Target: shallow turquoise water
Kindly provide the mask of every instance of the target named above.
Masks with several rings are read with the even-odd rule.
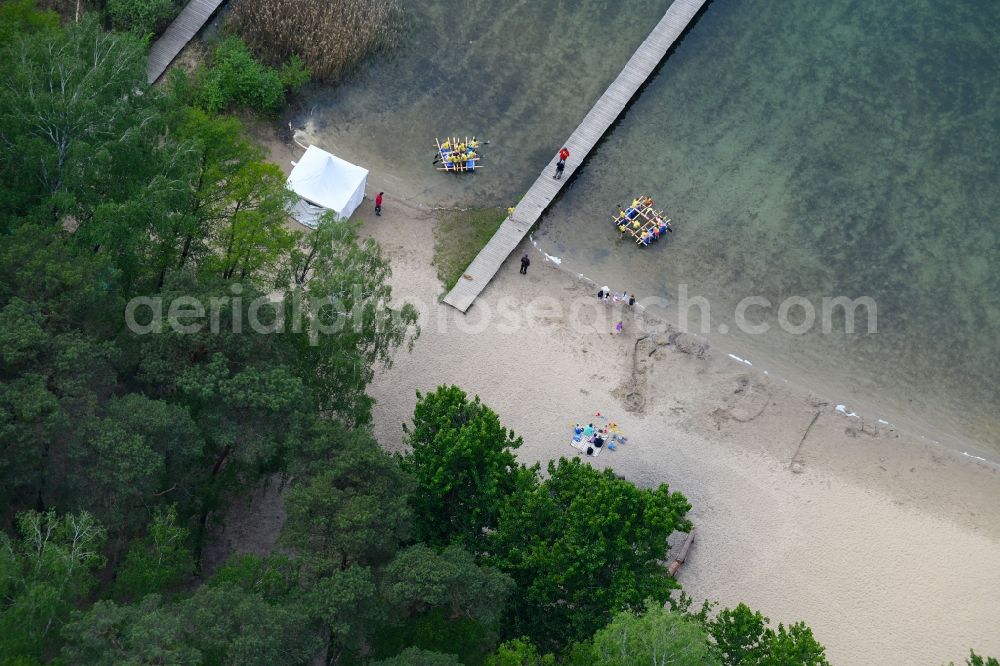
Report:
[[[569,270],[642,295],[666,296],[673,317],[678,286],[710,299],[712,343],[781,375],[799,378],[849,406],[892,419],[912,419],[943,440],[954,434],[974,440],[994,455],[1000,453],[1000,233],[995,222],[1000,201],[1000,3],[990,0],[888,3],[880,0],[781,0],[746,2],[715,0],[543,221],[534,239]],[[405,194],[431,202],[509,204],[527,187],[662,13],[667,3],[635,0],[629,3],[438,3],[414,9],[412,35],[393,61],[377,64],[356,81],[316,96],[308,117],[318,140],[416,188]],[[786,334],[775,325],[773,310],[763,318],[772,328],[762,336],[736,333],[733,307],[745,296],[766,297],[774,306],[790,296],[802,296],[819,308],[822,297],[872,297],[878,305],[877,334]],[[639,192],[649,193],[668,210],[678,231],[666,242],[644,250],[618,241],[606,215],[613,206]],[[483,175],[458,181],[430,171],[426,142],[450,128],[493,138]],[[469,56],[456,58],[434,45],[443,35],[471,41]],[[458,85],[460,106],[441,104],[441,92]],[[452,15],[458,34],[439,29]]]

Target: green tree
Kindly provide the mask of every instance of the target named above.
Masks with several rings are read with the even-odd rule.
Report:
[[[116,459],[84,458],[85,468],[70,468],[71,463],[81,459],[73,454],[87,445],[102,417],[101,401],[119,391],[116,364],[119,358],[113,343],[100,339],[115,330],[115,308],[122,304],[103,284],[108,268],[106,261],[92,253],[78,254],[64,242],[63,232],[25,223],[10,233],[0,245],[0,341],[4,350],[0,355],[0,502],[15,512],[20,509],[58,506],[68,510],[95,509],[75,499],[75,490],[92,470],[117,464]]]
[[[267,113],[274,113],[280,110],[286,99],[286,94],[305,84],[309,78],[309,71],[298,56],[293,56],[279,69],[272,68],[256,60],[248,47],[237,37],[230,36],[221,40],[213,50],[209,66],[196,70],[192,90],[194,99],[199,106],[209,112],[216,113],[239,106]]]
[[[304,590],[302,597],[303,608],[308,615],[319,623],[323,640],[330,655],[338,655],[348,652],[358,652],[379,621],[384,620],[384,607],[380,600],[372,571],[368,567],[351,566],[314,579],[305,576],[300,582]]]
[[[283,531],[283,539],[300,553],[334,562],[334,567],[345,568],[351,564],[382,565],[394,556],[400,542],[409,536],[412,517],[408,504],[408,497],[412,482],[402,471],[397,461],[381,449],[371,436],[362,431],[343,432],[335,428],[324,428],[320,435],[322,442],[313,441],[311,451],[323,450],[323,469],[313,476],[293,486],[286,495],[285,503],[288,514]]]
[[[60,628],[72,611],[74,604],[83,599],[95,583],[93,570],[105,563],[100,553],[106,536],[104,529],[88,513],[59,515],[52,511],[41,513],[31,511],[18,514],[17,521],[21,541],[15,542],[0,531],[0,651],[0,663],[15,663],[22,659],[28,662],[39,659],[56,643]]]
[[[285,335],[259,335],[242,329],[252,302],[263,295],[250,289],[228,290],[198,283],[190,274],[177,273],[161,296],[166,303],[184,297],[207,303],[215,299],[217,328],[215,333],[207,323],[195,332],[186,333],[171,326],[168,307],[154,314],[149,326],[162,330],[159,334],[131,335],[119,340],[130,363],[125,369],[134,388],[150,395],[162,395],[185,410],[196,426],[202,442],[197,460],[190,463],[184,473],[193,486],[187,510],[178,507],[180,515],[198,514],[195,537],[196,559],[203,532],[213,515],[233,492],[281,470],[287,462],[293,425],[301,420],[317,418],[315,404],[299,373]]]
[[[160,664],[174,664],[178,666],[198,666],[205,663],[202,652],[189,642],[183,619],[171,607],[164,607],[159,595],[150,595],[133,604],[121,605],[105,600],[98,601],[85,611],[77,613],[62,629],[63,646],[60,655],[63,663],[105,666]]]
[[[310,664],[321,650],[322,642],[315,625],[296,602],[283,597],[269,598],[262,593],[248,592],[232,584],[204,585],[186,599],[165,606],[158,595],[148,595],[140,603],[120,606],[108,601],[99,602],[64,627],[62,657],[67,663],[110,664],[221,664],[234,663],[265,666],[272,664]]]
[[[786,628],[780,623],[776,631],[767,626],[770,619],[741,603],[736,608],[720,611],[715,618],[707,621],[706,626],[724,663],[728,666],[826,666],[825,648],[815,640],[809,627],[800,622]]]
[[[452,618],[464,617],[488,624],[498,621],[513,587],[513,581],[497,569],[477,566],[474,557],[459,546],[454,545],[447,547],[439,554],[425,544],[417,544],[399,553],[383,572],[382,586],[383,594],[390,604],[412,615],[437,608],[446,609]]]
[[[392,308],[391,266],[378,244],[372,238],[358,239],[358,224],[327,213],[316,232],[337,242],[322,242],[310,258],[303,285],[294,286],[286,292],[284,320],[289,329],[300,332],[289,336],[295,348],[298,372],[311,390],[321,412],[334,414],[348,429],[370,423],[373,400],[365,391],[377,367],[390,367],[395,351],[403,346],[409,351],[419,334],[416,309],[408,303]],[[302,251],[293,255],[294,266],[301,268]]]
[[[140,602],[122,606],[102,601],[81,614],[62,631],[67,641],[62,653],[68,663],[177,663],[309,664],[324,647],[321,627],[313,617],[297,583],[298,568],[287,559],[246,557],[233,559],[221,568],[219,574],[189,596],[168,604],[158,595],[148,595]]]
[[[195,485],[187,477],[188,467],[200,458],[203,440],[186,408],[136,394],[129,394],[97,405],[80,425],[79,437],[65,453],[74,470],[63,482],[66,493],[63,503],[73,508],[84,508],[93,512],[104,524],[112,526],[115,550],[121,546],[130,534],[141,531],[149,519],[148,506],[159,504],[182,487],[187,489]]]
[[[185,628],[185,640],[202,654],[205,663],[234,663],[265,666],[278,663],[287,664],[309,664],[323,646],[321,636],[305,607],[296,601],[281,597],[274,599],[259,593],[248,592],[233,585],[221,584],[200,587],[190,598],[178,603],[176,610]]]
[[[358,652],[375,628],[385,617],[384,604],[379,597],[372,569],[356,566],[328,571],[319,570],[308,558],[298,557],[294,560],[281,556],[258,557],[250,555],[232,557],[210,580],[209,585],[237,588],[247,594],[256,595],[272,603],[295,609],[302,614],[322,647],[331,656],[330,661],[336,661],[337,655]]]
[[[644,666],[648,665],[707,666],[721,663],[715,655],[708,640],[708,635],[702,625],[695,619],[680,613],[665,609],[662,604],[649,601],[644,612],[637,614],[625,612],[615,614],[609,625],[597,631],[592,640],[593,663],[602,666]]]
[[[247,163],[225,181],[227,216],[213,228],[208,242],[212,251],[205,257],[202,270],[226,280],[268,280],[262,286],[279,285],[277,268],[283,265],[295,242],[296,234],[287,227],[287,209],[295,195],[286,187],[284,175],[276,165],[260,161]]]
[[[299,566],[297,562],[283,555],[272,555],[265,557],[249,554],[238,554],[230,557],[214,574],[207,584],[216,585],[231,585],[250,593],[260,594],[269,599],[277,599],[294,593],[298,579]]]
[[[0,496],[7,528],[16,512],[31,507],[87,512],[108,528],[99,532],[117,598],[143,599],[127,606],[101,604],[73,620],[67,661],[305,662],[323,648],[355,651],[385,619],[386,609],[376,582],[382,567],[409,536],[408,478],[396,460],[378,449],[367,432],[372,401],[365,391],[377,364],[389,365],[396,350],[418,334],[413,307],[390,308],[389,263],[373,240],[359,241],[356,224],[329,219],[312,243],[286,231],[284,209],[290,198],[278,169],[245,139],[239,123],[180,108],[179,95],[146,86],[144,44],[133,34],[108,35],[91,19],[56,30],[42,30],[0,45],[0,442]],[[215,518],[235,495],[275,472],[301,478],[292,500],[301,551],[294,563],[242,561],[187,598],[141,596],[150,591],[177,591]],[[28,550],[10,542],[2,550],[1,656],[39,654],[39,644],[56,651],[60,625],[90,589],[94,558],[59,585],[39,566],[27,577]],[[249,330],[250,317],[279,284],[303,299],[303,325],[270,335]],[[206,307],[205,325],[187,331],[171,305],[184,296]],[[45,553],[59,550],[60,519],[47,517]],[[125,327],[121,312],[146,298],[140,326]],[[319,511],[328,524],[307,525],[309,510]],[[325,326],[349,312],[350,326]],[[278,318],[295,308],[291,301],[272,312]]]
[[[339,218],[334,211],[326,211],[318,219],[316,228],[310,233],[300,237],[300,241],[292,251],[290,259],[293,280],[296,285],[303,285],[316,274],[315,263],[319,261],[324,263],[323,268],[327,268],[331,263],[335,266],[342,262],[330,262],[329,247],[348,247],[357,242],[357,226]]]
[[[181,581],[193,572],[194,566],[192,550],[189,545],[190,537],[189,530],[177,524],[176,506],[171,506],[164,509],[156,509],[146,537],[130,548],[117,574],[115,588],[119,598],[139,599],[148,594],[162,592]]]
[[[135,223],[145,230],[142,248],[145,286],[162,290],[171,271],[195,270],[205,284],[218,280],[252,283],[255,288],[268,292],[287,283],[288,259],[300,234],[288,229],[286,209],[293,197],[279,168],[266,160],[264,150],[248,140],[239,121],[233,118],[211,116],[203,111],[180,105],[182,95],[175,81],[170,99],[177,107],[167,114],[168,135],[152,152],[161,157],[164,181],[153,196],[142,201],[147,216]],[[151,209],[163,213],[149,215]]]
[[[13,41],[16,36],[22,34],[32,34],[59,29],[59,15],[50,10],[39,10],[36,6],[36,0],[6,0],[0,4],[0,48]]]
[[[394,657],[373,662],[370,666],[460,666],[461,663],[455,655],[439,653],[414,647],[409,647]]]
[[[984,657],[979,655],[972,650],[970,650],[970,656],[967,660],[967,666],[1000,666],[1000,661],[993,657]]]
[[[539,655],[537,648],[526,638],[517,638],[505,642],[498,647],[495,653],[486,659],[485,666],[555,666],[556,662],[555,656],[551,654]]]
[[[754,612],[746,605],[742,603],[735,608],[722,610],[706,624],[726,665],[734,666],[745,664],[759,664],[767,653],[771,636],[768,632],[767,624],[768,619],[759,612]]]
[[[781,623],[773,634],[768,647],[768,652],[761,661],[762,666],[828,666],[829,662],[825,659],[825,648],[815,640],[810,628],[803,623],[799,622],[791,625],[786,629]]]
[[[168,117],[169,135],[177,162],[177,178],[181,183],[178,199],[172,203],[177,214],[159,217],[154,236],[160,240],[154,265],[157,269],[156,290],[162,289],[168,271],[199,267],[216,249],[212,242],[213,229],[225,223],[237,202],[228,190],[228,182],[247,181],[247,175],[265,160],[262,148],[251,144],[243,132],[242,124],[235,118],[211,116],[200,110],[180,104]],[[175,81],[173,99],[179,102]]]
[[[62,29],[19,38],[0,53],[0,145],[0,228],[9,230],[27,223],[47,226],[70,248],[106,254],[112,271],[102,282],[129,290],[153,262],[156,230],[164,218],[171,218],[185,178],[172,144],[162,140],[164,97],[147,85],[145,45],[131,34],[106,34],[91,17]]]
[[[377,363],[389,364],[394,351],[407,338],[412,309],[405,306],[398,312],[380,306],[392,298],[387,284],[388,264],[374,244],[357,245],[354,235],[350,244],[320,251],[318,265],[324,268],[299,288],[319,300],[342,282],[357,285],[375,300],[361,299],[352,305],[358,321],[339,331],[310,332],[309,327],[296,326],[292,293],[279,311],[288,314],[279,333],[257,335],[248,330],[252,311],[269,298],[251,284],[233,285],[200,281],[191,271],[171,272],[159,297],[166,304],[185,298],[204,304],[205,316],[190,332],[175,327],[168,307],[145,309],[141,323],[159,334],[133,334],[117,339],[128,363],[123,369],[133,390],[164,398],[186,409],[203,440],[199,460],[186,468],[200,486],[193,494],[199,514],[196,547],[213,512],[235,491],[269,474],[285,471],[292,462],[305,460],[308,446],[333,446],[314,426],[320,412],[347,421],[337,426],[356,438],[353,427],[369,420],[371,398],[364,392]],[[364,518],[348,511],[339,517]]]
[[[159,34],[178,13],[179,5],[175,0],[107,0],[105,10],[113,28],[117,30],[131,30],[143,37],[152,34]]]
[[[641,489],[607,469],[600,471],[575,459],[561,459],[548,465],[548,478],[532,490],[512,495],[502,511],[497,529],[490,536],[488,561],[513,577],[518,586],[509,623],[516,635],[528,635],[546,650],[588,636],[609,621],[614,611],[643,609],[646,598],[661,604],[668,602],[670,590],[679,587],[662,563],[667,559],[667,537],[676,530],[690,530],[690,524],[684,517],[690,506],[681,493],[671,493],[665,484],[655,489]]]
[[[417,479],[417,489],[412,500],[420,537],[431,545],[461,544],[473,552],[482,552],[485,532],[496,528],[500,509],[509,495],[529,490],[535,482],[537,468],[528,469],[518,463],[514,452],[523,441],[501,425],[498,416],[477,398],[470,401],[464,391],[454,386],[442,387],[425,396],[419,393],[412,426],[404,426],[411,450],[404,458],[404,466]]]
[[[9,214],[23,214],[41,205],[49,223],[61,223],[63,215],[72,215],[78,231],[89,228],[98,205],[108,205],[138,191],[145,191],[152,184],[145,166],[155,166],[149,159],[136,159],[136,151],[156,128],[157,113],[146,80],[145,47],[141,40],[128,34],[105,34],[91,17],[76,24],[15,39],[0,56],[0,137],[5,148],[0,154],[0,177]],[[89,241],[86,232],[79,237]]]
[[[387,658],[409,647],[455,655],[462,664],[480,664],[495,648],[497,641],[496,626],[488,626],[472,619],[451,617],[447,610],[440,608],[431,610],[399,620],[391,620],[380,624],[367,643],[373,648],[369,658],[376,659]]]

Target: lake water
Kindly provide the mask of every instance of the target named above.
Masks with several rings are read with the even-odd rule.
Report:
[[[911,425],[951,445],[1000,458],[1000,238],[996,222],[1000,193],[1000,5],[993,0],[883,2],[879,0],[714,1],[545,217],[533,237],[542,250],[561,259],[563,268],[603,284],[666,300],[665,316],[676,320],[678,290],[709,299],[711,343],[779,376],[790,377],[859,412]],[[434,205],[512,205],[548,161],[662,14],[666,2],[461,2],[449,0],[408,6],[411,27],[402,49],[339,87],[310,95],[299,119],[317,143],[372,168],[380,182],[398,183],[398,195]],[[780,302],[799,296],[821,313],[823,297],[872,298],[877,305],[877,333],[867,335],[863,315],[855,335],[844,335],[842,317],[833,317],[834,332],[785,333],[775,319]],[[674,220],[675,234],[647,249],[619,241],[607,215],[638,192],[652,195]],[[438,173],[431,168],[433,137],[450,133],[490,138],[482,173],[465,179]],[[734,308],[745,297],[766,298],[772,308],[751,307],[749,319],[771,325],[763,335],[739,333]],[[788,315],[793,325],[802,319],[800,306]]]

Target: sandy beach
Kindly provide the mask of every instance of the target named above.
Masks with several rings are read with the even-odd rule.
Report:
[[[392,260],[394,296],[420,308],[422,333],[412,352],[399,351],[392,368],[379,373],[369,392],[376,398],[374,431],[383,446],[396,450],[404,446],[401,425],[411,416],[418,392],[453,383],[480,397],[525,441],[518,454],[526,464],[580,454],[570,446],[571,425],[602,415],[618,423],[629,442],[590,460],[597,467],[610,467],[643,487],[665,483],[689,497],[697,537],[678,579],[697,603],[706,598],[731,606],[743,600],[777,622],[805,621],[812,627],[834,664],[940,664],[964,661],[969,649],[1000,655],[1000,515],[1000,478],[996,465],[968,458],[865,417],[840,414],[826,398],[737,362],[705,341],[676,331],[619,305],[599,305],[591,288],[547,262],[525,242],[466,315],[437,302],[443,291],[432,266],[435,211],[393,198],[393,183],[371,174],[368,193],[387,190],[382,217],[375,217],[370,200],[355,214]],[[287,170],[300,150],[273,139],[265,140],[274,161]],[[517,256],[526,251],[533,261],[526,275],[519,275]],[[619,319],[625,328],[619,337],[610,334]]]

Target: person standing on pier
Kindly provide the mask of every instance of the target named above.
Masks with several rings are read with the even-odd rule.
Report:
[[[520,274],[526,274],[528,266],[530,265],[530,261],[529,257],[526,252],[521,258]]]
[[[571,153],[565,145],[558,153],[558,160],[556,166],[556,172],[554,176],[555,179],[561,179],[566,161]]]

